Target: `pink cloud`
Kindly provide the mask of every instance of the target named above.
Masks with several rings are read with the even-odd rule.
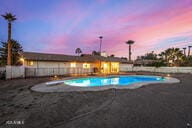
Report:
[[[165,40],[171,38],[175,38],[180,36],[184,36],[183,33],[190,32],[191,34],[192,22],[192,16],[191,18],[192,13],[192,9],[190,6],[187,8],[183,8],[176,10],[178,8],[175,8],[175,10],[170,12],[166,14],[169,10],[162,11],[157,14],[149,15],[140,17],[140,19],[145,19],[142,21],[148,21],[146,20],[155,21],[153,24],[144,26],[142,23],[142,25],[134,26],[128,26],[123,28],[117,29],[115,25],[113,28],[114,23],[115,24],[116,20],[109,21],[108,19],[102,20],[103,24],[107,23],[113,26],[110,30],[107,26],[107,31],[103,30],[112,38],[106,42],[107,46],[103,46],[111,52],[111,53],[115,53],[118,55],[125,55],[126,52],[127,54],[127,49],[122,43],[129,39],[135,40],[136,42],[133,46],[134,50],[137,54],[146,52],[148,50],[152,49],[158,45],[162,45],[159,43],[163,43],[160,41]],[[133,17],[132,18],[128,17],[124,17],[126,18],[117,21],[118,26],[122,25],[123,26],[125,22],[131,20]],[[121,32],[115,32],[114,33],[115,29],[120,31]],[[136,19],[138,18],[134,17],[135,20],[138,20]],[[113,47],[114,48],[110,49],[112,45]],[[169,47],[168,44],[167,47]]]
[[[137,56],[153,50],[158,51],[165,48],[170,47],[174,43],[170,43],[166,40],[171,39],[173,40],[179,37],[190,37],[192,32],[192,6],[190,6],[190,0],[183,0],[182,2],[168,1],[166,5],[162,4],[162,5],[157,4],[155,7],[151,2],[148,7],[143,7],[140,2],[133,2],[135,6],[131,6],[123,5],[118,9],[120,10],[103,9],[101,13],[97,13],[101,5],[106,5],[109,1],[107,0],[99,0],[96,5],[93,1],[88,7],[82,6],[80,2],[74,1],[63,1],[60,3],[54,5],[46,12],[42,13],[46,15],[38,14],[38,13],[30,15],[48,24],[51,29],[50,32],[45,31],[50,36],[46,37],[45,36],[41,37],[40,41],[44,46],[43,51],[46,52],[74,53],[74,49],[79,46],[85,53],[90,52],[93,50],[98,50],[99,46],[99,41],[98,37],[102,35],[104,37],[103,39],[102,50],[106,51],[110,54],[114,54],[117,56],[128,56],[128,48],[125,42],[130,39],[135,40],[135,44],[132,46],[133,56],[136,57]],[[176,41],[174,46],[181,47],[188,44]],[[140,11],[139,7],[143,8]],[[192,38],[188,38],[189,40]]]
[[[43,37],[39,40],[42,40],[43,44],[44,42],[45,47],[43,48],[43,52],[53,52],[51,53],[55,52],[55,53],[59,51],[59,52],[64,53],[64,50],[66,50],[68,45],[67,44],[67,36],[56,35],[52,35],[52,36],[47,37]]]

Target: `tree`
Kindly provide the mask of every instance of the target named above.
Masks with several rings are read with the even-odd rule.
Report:
[[[137,60],[155,60],[151,63],[148,63],[147,66],[153,66],[158,67],[167,65],[168,66],[192,66],[192,56],[187,56],[185,51],[182,51],[186,49],[187,48],[182,48],[182,50],[181,50],[178,48],[169,48],[163,51],[157,56],[158,55],[153,52],[149,53],[148,53],[143,56],[139,56],[138,55]],[[153,58],[155,59],[152,59]]]
[[[20,43],[15,40],[11,40],[11,55],[12,53],[11,60],[12,60],[11,63],[13,65],[19,65],[21,64],[20,59],[21,57],[20,52],[23,52],[23,49]],[[7,63],[7,59],[6,59],[8,55],[8,47],[7,42],[1,42],[0,51],[0,65],[6,65]]]
[[[153,53],[155,52],[153,51],[150,53],[146,53],[144,57],[145,60],[157,60],[157,54]]]
[[[192,46],[188,46],[188,56],[190,56],[190,50]]]
[[[121,59],[127,60],[127,58],[125,57],[121,57]]]
[[[78,57],[82,52],[83,51],[79,48],[78,47],[75,51],[76,54],[78,54]]]
[[[183,50],[184,53],[183,53],[186,57],[186,47],[184,47]]]
[[[16,19],[15,15],[13,15],[10,13],[6,13],[5,15],[1,15],[4,19],[8,21],[8,42],[7,40],[8,44],[8,48],[7,51],[8,49],[7,60],[7,65],[11,65],[11,57],[12,59],[11,54],[11,22],[15,21]]]
[[[167,66],[178,66],[182,63],[183,59],[183,55],[184,56],[182,52],[179,48],[169,48],[160,54],[167,64]]]
[[[92,51],[92,55],[100,55],[100,52]]]
[[[192,66],[192,56],[186,57],[185,55],[183,62],[182,61],[181,66]]]
[[[129,40],[125,43],[129,45],[129,61],[131,61],[131,53],[132,55],[131,50],[131,45],[135,43],[133,42],[135,41]]]
[[[114,56],[116,55],[112,54],[108,57],[116,57]]]
[[[163,60],[167,60],[167,56],[164,50],[163,52],[162,52],[157,56],[161,57],[158,59]]]
[[[151,63],[147,64],[147,66],[157,67],[166,66],[166,65],[163,60],[157,60],[159,61],[155,61]]]

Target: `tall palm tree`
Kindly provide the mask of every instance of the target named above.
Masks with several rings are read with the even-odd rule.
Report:
[[[13,15],[10,13],[6,13],[5,15],[1,15],[4,19],[8,21],[8,52],[7,61],[7,65],[11,65],[11,22],[15,21],[16,19],[15,15]]]
[[[190,56],[190,50],[192,46],[188,46],[188,56]]]
[[[184,52],[184,56],[186,56],[186,47],[184,47],[183,50]]]
[[[78,57],[82,52],[83,51],[79,48],[78,47],[75,51],[76,54],[78,54]]]
[[[129,61],[131,61],[131,53],[132,55],[131,50],[131,45],[135,43],[134,42],[133,40],[129,40],[125,43],[129,45]]]

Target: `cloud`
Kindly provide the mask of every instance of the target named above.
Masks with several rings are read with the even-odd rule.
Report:
[[[103,40],[102,49],[106,51],[110,54],[115,54],[124,56],[127,55],[127,47],[125,41],[130,39],[135,40],[135,44],[133,46],[133,51],[137,54],[145,53],[146,51],[155,50],[158,45],[167,44],[165,47],[169,47],[169,42],[166,42],[167,37],[173,40],[178,37],[182,34],[186,32],[190,32],[192,25],[192,18],[190,17],[192,14],[191,7],[187,8],[183,8],[179,9],[173,11],[168,9],[164,9],[163,11],[159,11],[151,13],[147,13],[147,14],[142,16],[138,16],[122,17],[118,20],[112,20],[113,16],[111,18],[107,17],[103,17],[98,19],[90,24],[88,28],[82,29],[71,34],[68,38],[75,38],[75,40],[70,40],[77,44],[82,44],[76,46],[80,47],[85,48],[85,52],[89,52],[93,50],[98,49],[99,39],[97,38],[101,35],[104,36]],[[142,23],[137,23],[140,21]],[[79,20],[77,24],[78,26]],[[70,27],[73,29],[74,27]],[[164,40],[165,42],[161,42]]]
[[[130,39],[135,41],[135,43],[132,47],[133,55],[136,59],[136,55],[141,55],[151,51],[159,51],[174,46],[182,47],[191,41],[192,29],[192,0],[184,0],[175,2],[175,0],[171,0],[167,1],[157,0],[153,2],[149,0],[143,1],[110,1],[106,0],[92,1],[85,1],[81,2],[74,0],[66,1],[58,0],[57,2],[51,1],[40,1],[40,3],[36,2],[34,5],[32,0],[27,3],[23,0],[19,0],[19,2],[12,2],[8,6],[7,2],[3,2],[4,8],[15,8],[16,15],[18,16],[18,21],[14,26],[17,30],[16,38],[21,38],[17,40],[23,40],[23,33],[25,33],[26,49],[30,50],[31,45],[27,42],[33,42],[38,43],[38,48],[31,49],[32,51],[41,49],[42,52],[49,52],[69,54],[74,54],[75,48],[80,47],[84,53],[90,53],[94,50],[99,50],[99,36],[103,36],[102,50],[104,50],[110,54],[114,54],[117,56],[128,56],[128,48],[125,42]],[[46,6],[42,6],[46,4]]]

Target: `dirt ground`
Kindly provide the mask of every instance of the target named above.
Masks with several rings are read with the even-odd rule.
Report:
[[[73,92],[51,93],[46,93],[34,92],[30,90],[33,85],[48,81],[52,78],[32,78],[28,79],[0,80],[0,128],[187,128],[187,124],[192,126],[192,74],[172,74],[170,75],[181,80],[181,82],[176,84],[157,84],[144,86],[140,88],[131,90],[127,89],[118,90],[114,89],[104,90],[106,91],[88,92]],[[18,124],[19,121],[23,121],[24,124]],[[147,73],[138,73],[142,75]]]

